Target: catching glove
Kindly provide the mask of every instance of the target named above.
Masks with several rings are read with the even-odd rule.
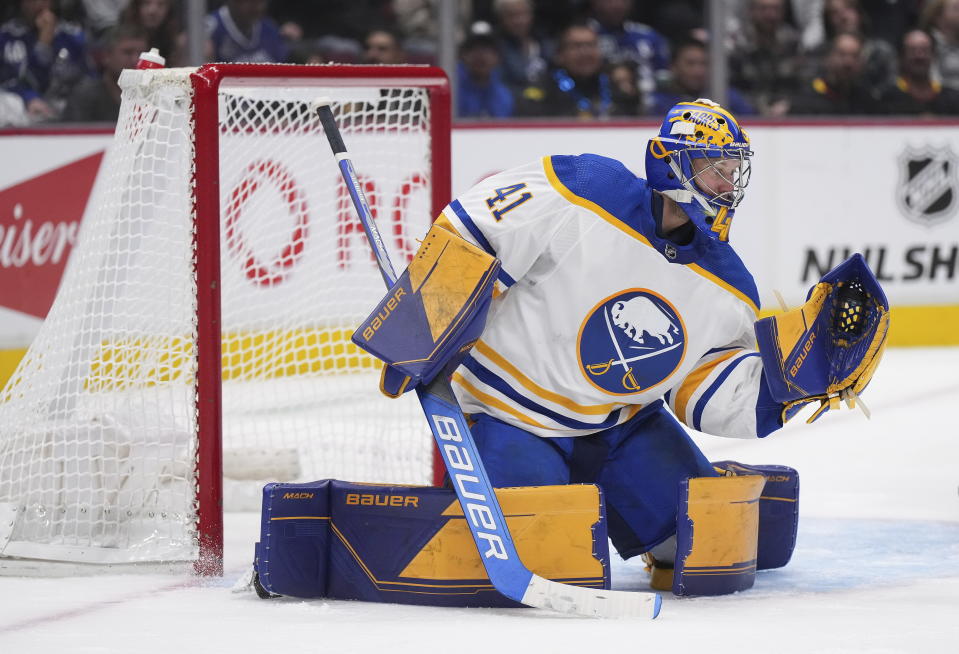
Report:
[[[769,387],[774,400],[783,404],[782,421],[786,422],[808,403],[819,401],[820,405],[807,422],[813,422],[829,409],[838,409],[842,399],[853,408],[859,394],[868,384],[878,365],[885,347],[889,323],[889,304],[881,287],[860,253],[856,254],[828,272],[810,291],[805,304],[794,310],[755,322],[755,332]]]

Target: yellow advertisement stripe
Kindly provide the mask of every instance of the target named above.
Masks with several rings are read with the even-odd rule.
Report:
[[[743,349],[735,349],[721,355],[715,359],[696,369],[688,375],[676,393],[675,405],[676,409],[675,414],[684,422],[686,422],[686,411],[687,405],[691,397],[697,389],[710,373],[721,363],[743,352]]]
[[[492,396],[481,391],[467,381],[461,373],[455,372],[452,377],[452,380],[462,386],[466,391],[485,404],[499,409],[513,416],[525,424],[543,429],[549,428],[526,416],[507,404]]]
[[[278,330],[256,334],[225,333],[223,337],[224,378],[269,378],[321,373],[340,373],[352,369],[378,369],[382,364],[369,355],[359,350],[349,340],[353,330],[346,327],[311,330]],[[888,345],[892,347],[931,346],[959,346],[959,304],[947,305],[893,306],[890,311]],[[26,348],[0,349],[0,387],[5,386],[26,353]],[[109,385],[87,383],[87,389],[121,390],[122,371],[116,370],[112,376],[118,380]],[[132,339],[136,348],[144,350],[139,356],[145,361],[149,337],[145,335],[140,339]],[[103,343],[100,358],[93,366],[107,365],[111,345]],[[170,339],[171,354],[179,355],[183,350],[175,344],[181,339]],[[774,315],[780,311],[763,310],[759,317]],[[152,384],[161,380],[157,375]],[[264,359],[271,363],[265,366]]]
[[[648,246],[652,247],[649,241],[640,233],[630,227],[597,204],[574,193],[564,186],[557,176],[552,166],[551,158],[548,156],[543,158],[544,171],[550,184],[568,201],[591,211],[615,227]],[[760,309],[749,296],[743,293],[714,274],[695,264],[685,264],[686,268],[705,278],[728,291],[751,307],[755,313]]]
[[[527,377],[501,355],[481,340],[476,343],[474,348],[507,372],[529,391],[542,399],[552,402],[577,413],[588,415],[607,415],[622,406],[621,404],[583,405],[574,402],[566,397],[541,387]]]

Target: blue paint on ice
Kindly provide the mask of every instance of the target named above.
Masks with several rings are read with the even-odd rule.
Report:
[[[741,597],[764,597],[808,593],[821,593],[872,588],[904,586],[922,580],[959,577],[959,522],[806,518],[800,517],[797,545],[791,561],[783,568],[759,571],[754,588],[743,593]],[[639,557],[624,562],[613,555],[612,588],[627,590],[648,590],[648,576]]]

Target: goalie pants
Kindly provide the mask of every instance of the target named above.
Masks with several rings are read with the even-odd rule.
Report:
[[[596,483],[603,489],[609,536],[620,555],[627,558],[643,553],[675,534],[679,482],[689,477],[718,475],[678,421],[658,402],[646,407],[628,422],[588,436],[556,438],[542,438],[484,414],[473,414],[471,430],[493,487],[533,486],[583,483]]]

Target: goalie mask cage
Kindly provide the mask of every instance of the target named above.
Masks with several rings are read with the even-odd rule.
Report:
[[[432,438],[414,394],[390,401],[378,393],[378,364],[349,343],[350,334],[384,294],[384,286],[311,103],[320,95],[329,98],[395,262],[409,261],[431,220],[450,199],[450,118],[448,82],[440,69],[421,66],[318,66],[215,64],[190,69],[124,71],[122,106],[113,143],[108,150],[57,298],[36,339],[0,397],[0,571],[88,568],[88,564],[192,563],[197,573],[222,573],[224,497],[252,509],[266,481],[307,481],[330,477],[362,482],[429,483],[435,479]]]

